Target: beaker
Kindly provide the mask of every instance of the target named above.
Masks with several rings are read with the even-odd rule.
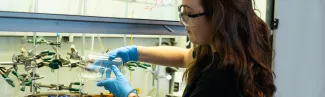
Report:
[[[94,65],[91,64],[91,65],[86,66],[84,72],[81,73],[81,77],[85,78],[83,79],[92,80],[96,80],[96,81],[105,79],[106,77],[106,73],[109,72],[110,72],[110,68],[106,67],[105,67]]]

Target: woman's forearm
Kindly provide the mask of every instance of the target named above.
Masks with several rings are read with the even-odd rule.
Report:
[[[188,60],[188,56],[191,52],[190,53],[190,49],[186,49],[177,47],[168,46],[150,47],[143,47],[139,46],[137,47],[139,56],[139,61],[145,62],[162,65],[167,66],[176,67],[180,67],[185,68]]]

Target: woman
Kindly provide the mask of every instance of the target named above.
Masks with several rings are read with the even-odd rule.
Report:
[[[181,23],[185,25],[188,33],[190,40],[197,45],[194,49],[185,49],[173,47],[149,47],[131,46],[119,48],[110,52],[110,60],[120,56],[125,62],[130,61],[139,61],[160,64],[170,64],[168,66],[180,67],[187,68],[184,76],[188,83],[184,92],[183,97],[272,97],[276,90],[274,83],[274,74],[271,69],[272,53],[272,49],[270,46],[270,32],[268,26],[255,14],[251,0],[183,0],[182,4],[179,9],[180,13]],[[117,77],[115,79],[111,78],[97,83],[98,86],[103,86],[108,90],[118,97],[133,97],[138,95],[136,93],[129,83],[116,67],[112,64],[111,68]]]

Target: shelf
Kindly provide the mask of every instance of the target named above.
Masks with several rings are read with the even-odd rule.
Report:
[[[84,16],[71,15],[53,14],[36,13],[16,12],[0,11],[0,31],[21,32],[54,32],[77,33],[86,33],[109,34],[127,34],[150,35],[186,35],[185,28],[177,21],[148,20],[144,19],[139,19],[117,18],[106,17]]]

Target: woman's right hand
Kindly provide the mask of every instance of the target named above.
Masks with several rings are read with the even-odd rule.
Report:
[[[139,59],[138,51],[136,46],[134,45],[130,46],[129,46],[118,48],[114,50],[108,52],[109,56],[109,59],[110,61],[116,59],[114,58],[120,57],[122,59],[123,63],[125,63],[129,61],[138,61]]]

